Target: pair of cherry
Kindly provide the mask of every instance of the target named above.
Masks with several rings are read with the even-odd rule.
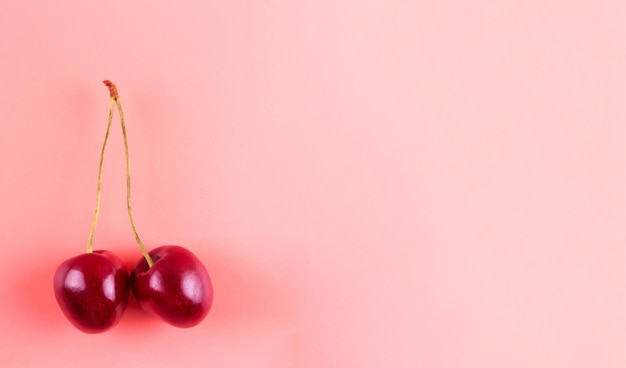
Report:
[[[58,267],[54,276],[54,289],[56,298],[64,314],[75,327],[86,333],[101,333],[111,328],[119,322],[127,306],[130,290],[143,308],[155,313],[168,323],[178,327],[193,327],[204,319],[211,308],[213,297],[211,281],[204,265],[193,253],[183,247],[171,245],[161,246],[147,253],[138,235],[133,220],[130,202],[130,170],[127,138],[123,114],[116,86],[109,81],[104,81],[110,92],[110,107],[108,124],[100,159],[96,208],[87,247],[86,253],[67,260]],[[112,252],[104,250],[93,251],[92,244],[100,206],[103,160],[114,111],[114,105],[117,105],[123,131],[126,157],[127,191],[127,207],[132,230],[138,245],[144,257],[138,261],[129,275],[121,259]]]

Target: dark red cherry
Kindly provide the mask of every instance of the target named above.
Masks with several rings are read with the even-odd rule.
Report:
[[[183,247],[170,245],[159,247],[149,252],[154,263],[151,268],[144,258],[140,259],[131,272],[130,282],[133,293],[144,309],[154,312],[167,322],[175,326],[184,328],[195,326],[205,318],[211,307],[213,298],[213,288],[207,270],[198,258],[191,252]]]
[[[54,290],[57,301],[65,315],[74,326],[85,333],[98,333],[106,331],[116,325],[120,320],[127,305],[129,292],[129,278],[128,273],[121,260],[113,253],[103,250],[99,250],[92,253],[86,253],[67,260],[58,267],[54,276]]]

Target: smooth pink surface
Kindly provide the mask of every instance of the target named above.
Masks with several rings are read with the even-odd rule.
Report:
[[[285,1],[228,1],[190,2],[140,1],[5,1],[0,7],[1,52],[0,123],[0,367],[196,367],[496,367],[626,367],[626,320],[626,7],[620,1]],[[130,139],[136,225],[149,249],[164,244],[182,244],[202,258],[214,282],[214,307],[203,324],[188,330],[176,329],[141,311],[133,301],[119,325],[103,335],[85,336],[66,321],[53,297],[52,275],[58,264],[84,250],[94,207],[98,156],[106,125],[108,98],[102,79],[116,81],[124,105]],[[103,204],[94,247],[116,251],[130,267],[139,257],[126,216],[122,140],[116,119],[105,162]]]

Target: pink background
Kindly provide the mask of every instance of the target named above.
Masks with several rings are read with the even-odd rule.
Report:
[[[220,367],[626,367],[626,117],[626,8],[621,1],[387,1],[250,1],[230,0],[185,2],[5,1],[0,6],[1,53],[0,126],[0,366],[5,367],[139,367],[193,366]],[[74,329],[63,316],[52,295],[52,274],[59,263],[84,251],[94,206],[98,156],[106,124],[109,97],[102,79],[117,82],[127,118],[134,182],[134,213],[139,233],[150,248],[163,244],[182,244],[203,259],[212,277],[216,293],[213,310],[202,324],[186,331],[168,326],[131,304],[119,326],[102,335],[86,335]],[[105,163],[102,210],[94,246],[119,253],[130,266],[139,258],[125,212],[123,144],[116,119]]]

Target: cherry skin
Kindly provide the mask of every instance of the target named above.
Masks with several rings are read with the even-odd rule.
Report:
[[[130,282],[133,293],[140,304],[144,309],[154,312],[164,320],[174,326],[184,328],[195,326],[205,318],[211,307],[213,299],[213,288],[207,270],[198,258],[191,251],[179,246],[169,245],[156,248],[148,252],[154,263],[150,268],[144,258],[140,259],[131,272]]]
[[[54,288],[56,299],[64,314],[75,327],[86,333],[101,333],[115,326],[120,320],[127,305],[129,293],[129,278],[128,273],[120,258],[113,253],[105,250],[99,250],[92,253],[86,253],[67,260],[58,267],[54,276]]]

